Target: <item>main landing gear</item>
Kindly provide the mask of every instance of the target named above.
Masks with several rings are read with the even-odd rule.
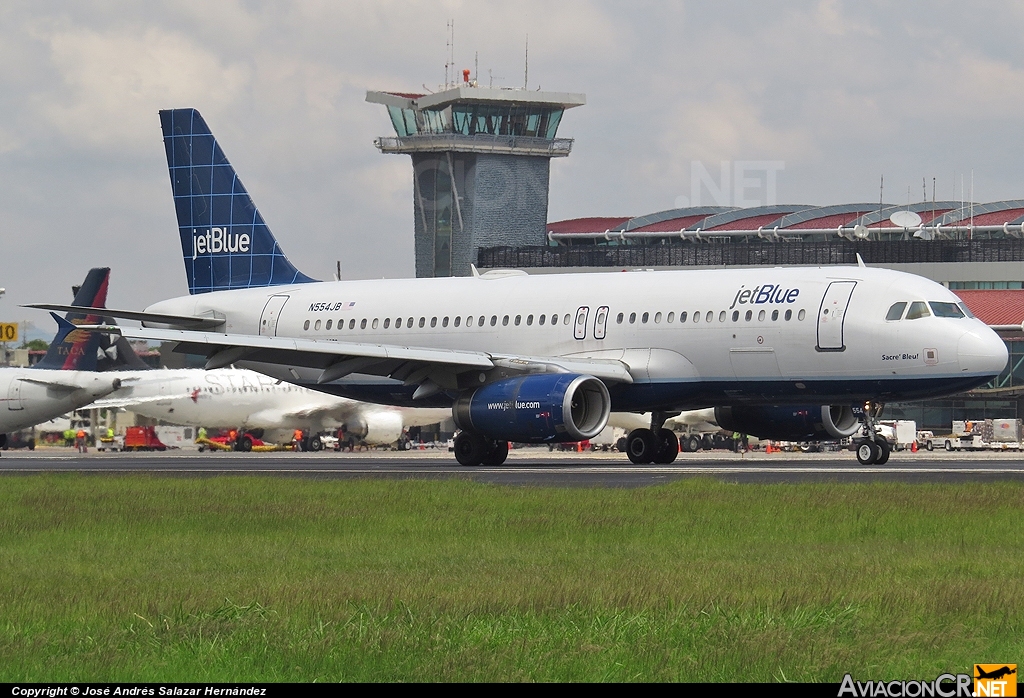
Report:
[[[889,460],[890,448],[888,441],[877,432],[876,420],[880,416],[883,405],[879,403],[869,402],[865,404],[864,423],[861,434],[861,438],[855,441],[858,462],[863,465],[883,465]]]
[[[633,430],[626,438],[626,453],[631,462],[638,465],[649,464],[671,464],[676,458],[679,451],[679,442],[673,431],[662,427],[670,415],[656,411],[652,416],[652,425],[650,429],[642,428]]]
[[[483,435],[471,432],[463,431],[454,439],[454,450],[457,461],[463,466],[474,467],[482,465],[489,466],[497,466],[503,464],[508,454],[508,442],[489,439]]]

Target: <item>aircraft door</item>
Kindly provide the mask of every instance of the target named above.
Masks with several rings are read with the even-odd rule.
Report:
[[[822,352],[840,352],[845,351],[844,336],[844,324],[845,316],[852,294],[857,282],[853,281],[837,281],[831,283],[826,291],[819,310],[817,325],[817,343],[816,350]]]
[[[587,321],[589,313],[589,306],[578,307],[574,329],[574,336],[576,340],[582,340],[586,338],[587,330]]]
[[[20,410],[24,408],[21,400],[21,395],[22,381],[18,379],[14,379],[9,386],[7,404],[9,410]]]
[[[594,332],[594,339],[601,340],[605,339],[606,335],[606,328],[609,308],[606,306],[602,306],[597,309],[595,317]]]
[[[282,309],[290,296],[285,295],[275,295],[270,298],[267,303],[261,316],[259,331],[260,336],[276,336],[278,323]]]

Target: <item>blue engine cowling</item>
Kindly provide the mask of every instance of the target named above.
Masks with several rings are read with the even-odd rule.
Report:
[[[453,405],[453,416],[460,429],[480,433],[493,439],[532,443],[579,441],[592,438],[601,432],[607,423],[611,405],[608,390],[602,381],[592,376],[554,373],[529,375],[497,381],[461,395]]]
[[[715,408],[715,418],[718,425],[727,430],[771,440],[800,441],[816,441],[846,438],[856,433],[860,424],[860,418],[852,406],[846,405],[817,406],[772,406],[766,407],[740,406]]]

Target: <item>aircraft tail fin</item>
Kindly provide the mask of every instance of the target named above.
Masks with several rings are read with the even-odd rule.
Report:
[[[114,324],[113,318],[106,318],[95,312],[70,312],[63,318],[51,312],[58,325],[58,331],[45,356],[34,368],[64,370],[101,371],[117,369],[141,370],[150,368],[135,353],[127,339],[123,337],[76,329],[76,325],[87,324]],[[74,287],[75,295],[72,305],[95,309],[105,307],[109,282],[110,268],[92,268],[82,285]]]
[[[159,111],[189,289],[191,294],[233,289],[282,285],[315,281],[295,268],[285,255],[198,110],[189,108]]]

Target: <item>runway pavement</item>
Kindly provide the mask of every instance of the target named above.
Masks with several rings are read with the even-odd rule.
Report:
[[[90,453],[81,455],[64,448],[42,448],[35,451],[4,451],[0,460],[0,475],[69,472],[100,475],[125,473],[202,477],[247,475],[343,479],[348,478],[465,479],[496,484],[546,486],[602,486],[633,487],[659,484],[692,477],[707,477],[738,483],[905,481],[925,483],[1024,480],[1024,456],[1016,453],[894,453],[887,464],[880,466],[860,466],[852,452],[817,454],[751,452],[742,456],[727,452],[682,453],[673,465],[634,466],[619,453],[549,453],[546,448],[516,449],[503,466],[470,468],[459,466],[452,455],[444,451],[336,453],[199,453],[195,451],[172,451],[164,453]]]

